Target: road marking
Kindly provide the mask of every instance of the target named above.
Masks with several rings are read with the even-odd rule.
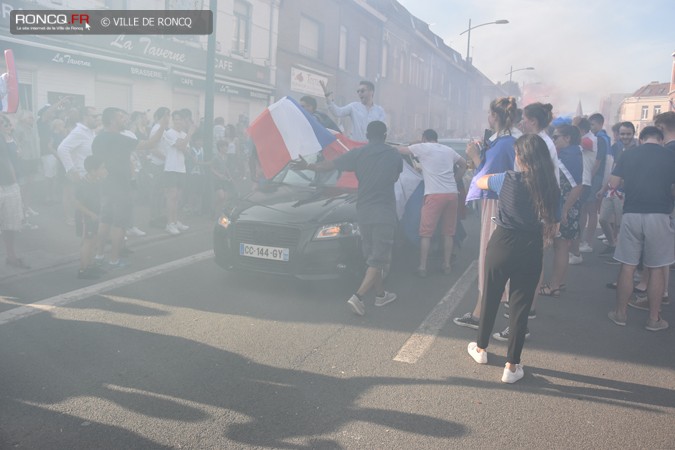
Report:
[[[475,259],[469,266],[458,280],[429,314],[415,332],[405,343],[393,359],[395,361],[414,364],[422,357],[431,346],[437,335],[447,322],[453,312],[473,284],[477,277],[477,262]]]
[[[140,281],[174,270],[199,262],[212,258],[213,254],[212,249],[204,252],[193,255],[109,280],[66,293],[62,294],[16,308],[0,313],[0,326],[42,312],[50,311],[73,302],[87,298],[97,294]]]

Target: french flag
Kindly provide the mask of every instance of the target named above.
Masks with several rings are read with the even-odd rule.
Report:
[[[336,141],[336,137],[330,132],[314,117],[290,97],[285,97],[270,106],[257,117],[247,130],[249,135],[255,143],[261,167],[266,178],[270,178],[277,174],[288,162],[302,155],[310,155],[318,152]]]
[[[330,161],[336,158],[350,150],[366,145],[367,143],[352,140],[346,137],[340,132],[329,130],[337,139],[322,151],[323,156],[326,160]],[[340,176],[336,183],[337,187],[358,188],[358,181],[354,172],[343,172]]]

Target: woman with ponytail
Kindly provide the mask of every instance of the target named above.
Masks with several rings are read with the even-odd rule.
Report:
[[[489,241],[485,259],[485,282],[481,297],[481,313],[477,341],[468,344],[468,353],[479,364],[487,364],[487,348],[506,283],[510,281],[509,297],[510,311],[510,332],[508,342],[507,362],[501,380],[506,383],[513,383],[525,376],[520,361],[527,328],[528,315],[533,301],[542,266],[544,241],[551,241],[556,234],[560,213],[560,191],[555,180],[554,167],[546,144],[542,138],[534,134],[526,134],[515,142],[515,156],[520,172],[510,170],[503,173],[482,175],[476,182],[477,188],[496,194],[499,198],[498,210],[495,218],[496,228]]]
[[[491,101],[488,122],[493,133],[484,149],[475,140],[468,144],[466,153],[476,168],[476,173],[471,182],[465,202],[481,200],[481,228],[478,267],[478,298],[474,311],[454,319],[454,323],[461,326],[477,329],[481,313],[481,298],[484,287],[485,252],[489,240],[497,225],[492,221],[492,217],[496,216],[498,209],[498,195],[494,192],[481,190],[477,185],[477,181],[485,175],[505,172],[514,169],[515,154],[514,149],[515,138],[512,134],[521,112],[518,108],[514,97],[503,97]]]

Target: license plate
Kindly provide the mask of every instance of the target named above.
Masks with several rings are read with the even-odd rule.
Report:
[[[243,256],[256,258],[286,262],[289,261],[289,248],[283,248],[264,246],[242,243],[240,243],[240,256]]]

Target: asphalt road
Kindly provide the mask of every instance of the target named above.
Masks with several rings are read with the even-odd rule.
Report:
[[[614,292],[603,287],[618,271],[591,254],[582,265],[569,268],[568,289],[560,299],[541,298],[523,355],[526,377],[513,386],[499,382],[507,351],[504,343],[492,342],[488,366],[478,366],[466,353],[466,345],[477,332],[457,326],[447,319],[471,310],[475,301],[476,220],[466,221],[471,234],[450,277],[435,273],[423,281],[410,273],[415,261],[397,264],[388,281],[388,288],[398,293],[399,301],[377,309],[370,298],[364,318],[353,315],[344,303],[355,287],[345,282],[302,282],[273,277],[223,272],[210,257],[210,232],[196,229],[180,238],[155,240],[136,248],[131,267],[108,275],[101,283],[84,285],[73,278],[74,266],[67,264],[2,281],[0,305],[0,448],[30,449],[281,448],[371,449],[524,448],[675,448],[675,330],[653,333],[643,330],[646,312],[630,310],[628,327],[617,327],[605,317],[614,300]],[[675,326],[674,306],[663,306],[663,316]],[[497,332],[508,322],[499,318]]]

